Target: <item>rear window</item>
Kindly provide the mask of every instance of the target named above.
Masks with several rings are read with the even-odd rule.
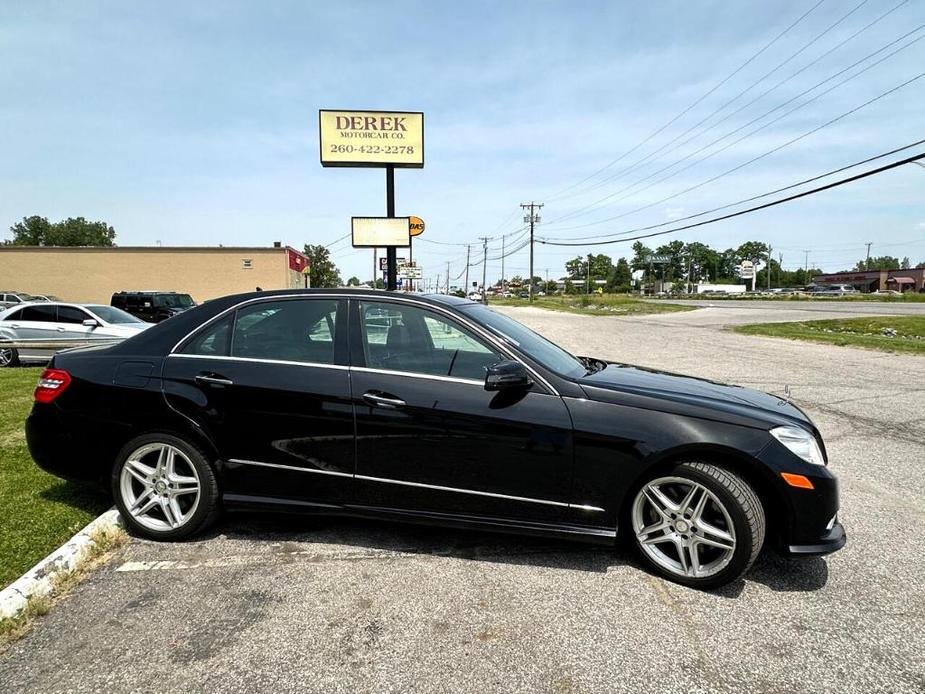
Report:
[[[23,308],[20,320],[24,321],[49,322],[56,322],[56,307],[53,305],[34,305]]]

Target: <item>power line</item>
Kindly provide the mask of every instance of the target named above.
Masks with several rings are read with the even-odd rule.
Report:
[[[925,152],[902,160],[885,165],[869,171],[806,191],[744,210],[672,229],[625,238],[593,242],[558,242],[540,239],[540,243],[557,246],[597,246],[637,240],[673,233],[722,221],[772,207],[872,176],[925,158]]]
[[[916,28],[845,68],[837,72],[772,109],[664,167],[642,178],[627,186],[552,221],[550,225],[574,217],[599,206],[604,202],[629,190],[693,157],[788,105],[817,88],[841,75],[913,34],[925,28],[924,23]],[[636,195],[685,171],[725,151],[801,109],[859,76],[925,37],[924,34],[854,74],[770,121],[696,161],[659,179],[654,182],[616,200],[620,201]],[[588,224],[565,228],[580,228],[600,222],[593,222]],[[635,211],[631,211],[620,216],[625,216]]]
[[[760,49],[726,77],[684,109],[670,120],[633,147],[600,169],[575,184],[552,195],[547,197],[547,200],[558,198],[564,193],[580,185],[602,173],[652,140],[714,93],[766,51],[820,6],[826,0],[820,0],[812,7]]]
[[[578,225],[560,228],[560,231],[585,228],[625,217],[661,204],[716,181],[816,133],[909,85],[925,76],[923,72],[867,101],[812,129],[737,166],[688,188],[648,204],[615,216]],[[725,150],[777,121],[841,85],[849,80],[845,80],[826,91],[771,122],[755,130],[736,141],[692,164],[636,192],[637,193],[665,180]],[[888,56],[865,69],[869,69],[891,56]],[[912,42],[925,38],[924,34]],[[856,77],[860,72],[849,79]]]
[[[639,168],[645,164],[661,159],[658,155],[689,133],[705,123],[742,97],[763,81],[800,55],[869,2],[869,0],[862,1],[791,55],[705,117],[649,154],[627,167],[597,182],[581,193],[587,193],[602,187],[611,181]],[[797,76],[801,73],[856,37],[908,2],[910,0],[902,0],[899,4],[888,10],[873,21],[789,76],[772,87],[745,105],[681,143],[677,149],[700,137]],[[575,193],[566,197],[572,197],[580,193]]]
[[[677,219],[637,228],[625,232],[579,237],[546,237],[554,239],[572,240],[595,239],[603,237],[620,236],[663,227],[698,218],[710,214],[784,192],[834,175],[845,171],[898,153],[920,145],[925,144],[925,138],[912,143],[826,172],[768,192],[750,197]]]

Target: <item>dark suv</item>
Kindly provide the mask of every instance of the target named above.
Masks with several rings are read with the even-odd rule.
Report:
[[[158,323],[186,310],[196,305],[189,294],[173,292],[147,291],[123,291],[112,295],[111,301],[112,306],[123,310],[146,322]]]

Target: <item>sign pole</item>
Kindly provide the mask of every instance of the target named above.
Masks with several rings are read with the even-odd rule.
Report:
[[[387,290],[394,291],[397,289],[397,254],[395,246],[388,246],[386,250],[387,254]],[[394,178],[394,166],[389,164],[386,168],[386,199],[387,207],[386,216],[390,218],[395,217]]]

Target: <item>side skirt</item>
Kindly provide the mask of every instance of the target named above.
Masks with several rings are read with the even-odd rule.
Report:
[[[616,537],[616,528],[569,524],[556,524],[514,520],[505,518],[476,516],[346,504],[336,505],[271,497],[227,494],[223,497],[223,505],[230,510],[264,511],[268,512],[324,515],[374,519],[385,519],[398,522],[465,529],[474,529],[511,534],[561,538],[602,545],[613,545]]]

